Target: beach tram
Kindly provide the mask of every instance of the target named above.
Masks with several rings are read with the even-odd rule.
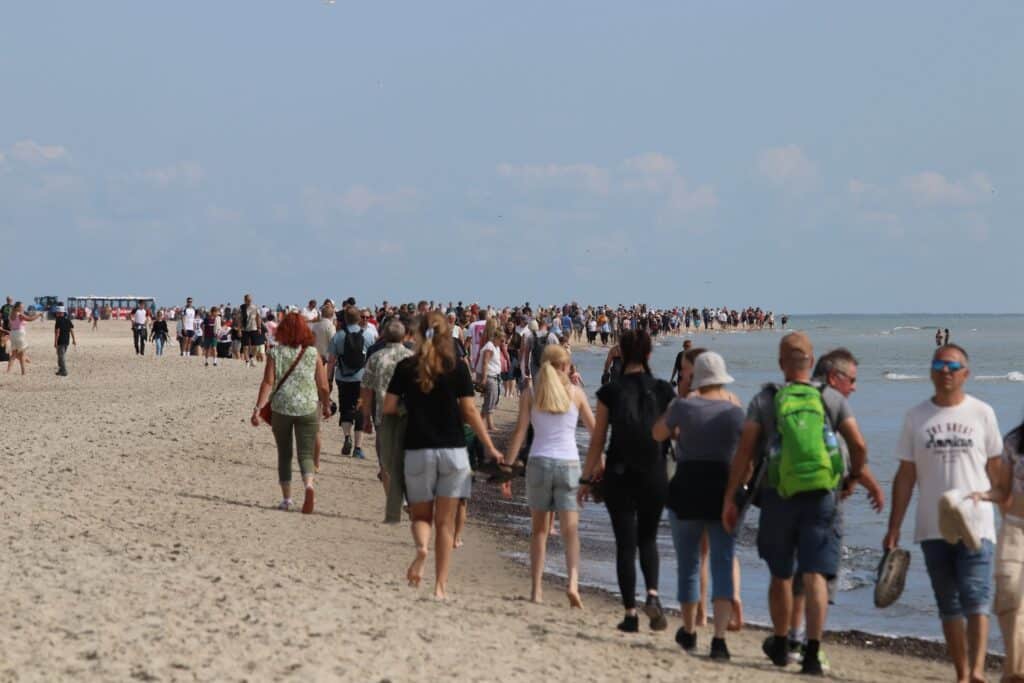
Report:
[[[67,304],[70,314],[76,318],[82,320],[90,318],[93,310],[99,309],[100,320],[127,320],[137,302],[155,314],[155,298],[147,296],[102,296],[90,295],[68,297]]]
[[[38,311],[46,314],[47,319],[55,319],[55,309],[60,303],[58,297],[54,296],[41,296],[34,298],[34,306],[30,307],[30,311]]]

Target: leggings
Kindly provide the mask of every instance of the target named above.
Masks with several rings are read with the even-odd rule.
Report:
[[[273,411],[271,422],[272,430],[277,447],[278,457],[279,482],[283,484],[290,483],[292,478],[293,434],[297,449],[300,471],[303,477],[314,473],[314,448],[319,426],[319,416],[317,411],[305,416],[290,416]]]
[[[606,470],[604,481],[604,498],[610,517],[616,544],[617,577],[624,607],[628,610],[636,608],[636,559],[638,550],[641,569],[647,590],[657,590],[659,577],[659,560],[656,541],[658,528],[667,498],[667,476],[664,466],[657,466],[649,473],[626,472],[618,475]]]

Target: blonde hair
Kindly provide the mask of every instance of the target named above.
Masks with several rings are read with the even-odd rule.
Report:
[[[549,413],[562,414],[566,413],[572,405],[570,378],[565,374],[559,371],[555,366],[561,366],[570,364],[570,354],[563,346],[555,344],[549,344],[545,349],[542,356],[542,360],[533,392],[533,403],[538,410]]]
[[[424,394],[432,392],[438,376],[454,370],[456,362],[451,329],[445,316],[438,312],[434,311],[420,317],[418,328],[420,341],[417,353],[417,383]]]

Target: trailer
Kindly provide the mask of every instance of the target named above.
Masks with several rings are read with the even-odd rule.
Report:
[[[68,315],[80,320],[89,319],[96,315],[102,320],[126,320],[136,305],[140,305],[149,310],[155,317],[156,309],[155,298],[147,296],[105,296],[90,295],[68,297],[67,302]]]

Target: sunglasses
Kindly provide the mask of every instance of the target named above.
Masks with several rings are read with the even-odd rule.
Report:
[[[941,372],[945,369],[947,369],[951,372],[958,372],[966,366],[958,361],[934,360],[931,365],[932,372]]]

